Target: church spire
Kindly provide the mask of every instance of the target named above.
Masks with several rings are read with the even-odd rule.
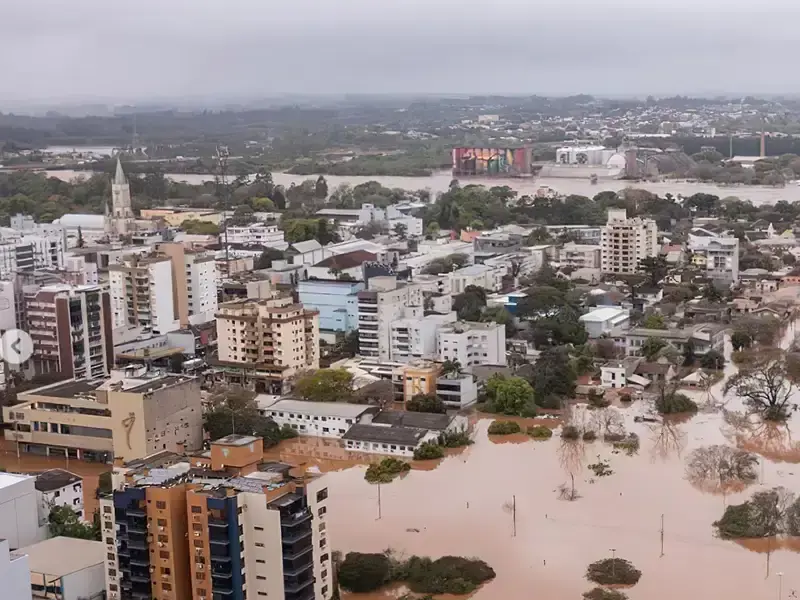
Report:
[[[117,185],[125,185],[128,183],[125,176],[121,163],[119,156],[117,160],[115,177],[114,178],[113,183]]]

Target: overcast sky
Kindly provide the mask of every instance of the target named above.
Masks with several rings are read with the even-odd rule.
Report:
[[[91,101],[133,102],[158,99],[253,98],[288,93],[494,93],[550,94],[591,93],[603,95],[698,93],[800,93],[795,64],[800,38],[800,0],[505,0],[1,0],[0,33],[4,57],[0,60],[0,107],[22,102]]]

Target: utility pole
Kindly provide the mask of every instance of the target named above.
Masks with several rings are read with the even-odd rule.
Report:
[[[782,582],[783,572],[779,572],[775,574],[778,576],[779,583],[778,586],[778,600],[782,600]]]
[[[377,484],[378,500],[378,519],[379,521],[382,517],[381,496],[381,487],[380,483]]]
[[[218,195],[222,201],[223,213],[223,223],[226,269],[226,277],[230,275],[227,215],[229,208],[229,191],[227,183],[227,170],[229,154],[229,150],[227,146],[217,146],[216,151],[216,156],[219,168],[218,187]]]
[[[612,553],[612,578],[615,579],[615,558],[616,548],[611,548],[610,550]]]
[[[661,551],[660,556],[663,557],[664,555],[664,515],[662,512],[661,519],[660,541],[661,543]]]
[[[512,537],[516,537],[516,499],[515,495],[512,495]]]

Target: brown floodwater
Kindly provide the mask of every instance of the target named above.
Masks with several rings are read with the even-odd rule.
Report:
[[[420,554],[435,557],[450,554],[482,558],[494,568],[498,577],[475,594],[475,600],[546,598],[573,600],[592,587],[584,576],[588,563],[613,555],[631,560],[644,574],[629,594],[634,598],[671,600],[676,597],[737,598],[777,598],[778,573],[782,571],[782,594],[787,599],[794,590],[800,596],[800,539],[761,540],[738,543],[715,538],[712,523],[721,517],[727,504],[743,502],[755,491],[781,486],[800,493],[800,467],[788,461],[800,431],[800,414],[780,428],[732,426],[721,407],[730,413],[744,410],[739,398],[722,397],[722,381],[707,392],[689,392],[703,406],[698,414],[677,416],[658,423],[634,423],[633,416],[650,414],[648,403],[640,400],[621,410],[626,431],[638,434],[641,448],[632,457],[601,441],[564,443],[557,434],[547,441],[535,441],[527,436],[487,436],[491,415],[476,422],[475,444],[461,455],[445,458],[433,471],[414,471],[382,488],[379,520],[377,489],[363,480],[364,466],[329,470],[329,528],[334,545],[342,551],[380,552],[390,547],[402,555]],[[714,444],[736,445],[760,454],[759,479],[742,491],[726,490],[724,494],[699,489],[686,478],[686,460],[693,449]],[[604,460],[613,474],[597,477],[588,466]],[[573,476],[577,499],[568,501],[560,490],[571,489]],[[593,422],[591,411],[586,411],[585,423]],[[729,365],[727,376],[736,369]]]

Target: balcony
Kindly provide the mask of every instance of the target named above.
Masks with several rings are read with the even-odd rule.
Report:
[[[290,514],[282,514],[281,519],[281,527],[293,527],[311,520],[312,516],[310,509],[306,508]]]
[[[313,577],[309,577],[309,578],[302,581],[284,581],[284,591],[289,594],[296,594],[300,592],[313,585],[314,581]]]
[[[223,528],[227,529],[228,525],[227,521],[223,519],[208,517],[208,526],[216,528]]]

